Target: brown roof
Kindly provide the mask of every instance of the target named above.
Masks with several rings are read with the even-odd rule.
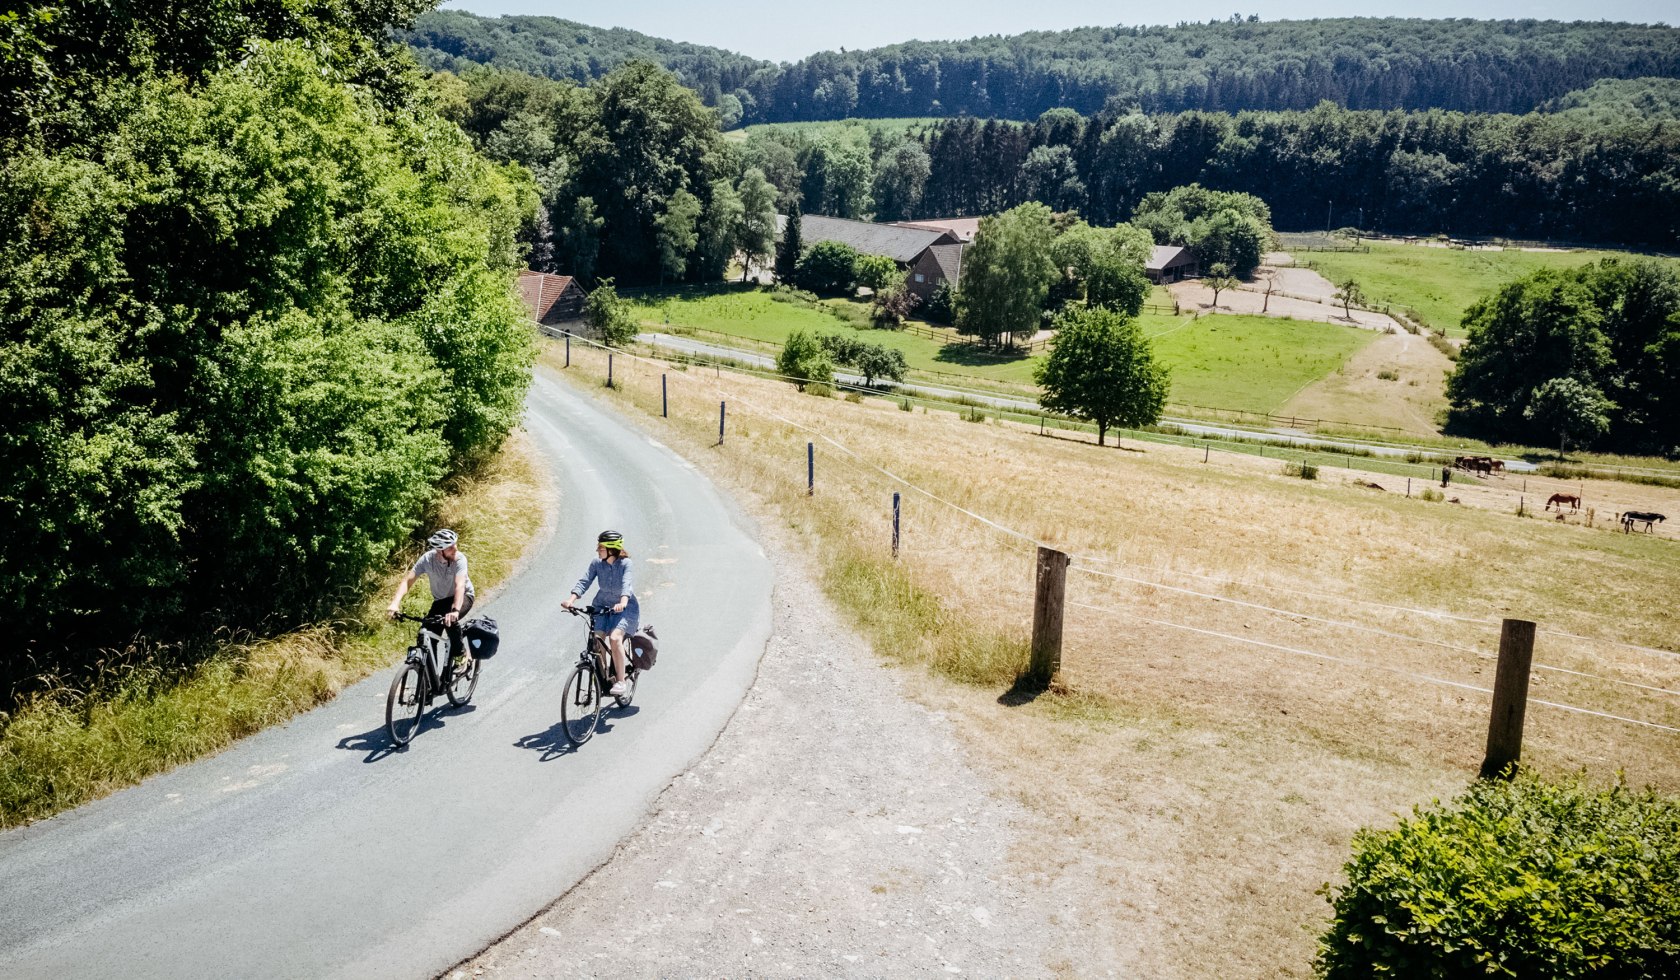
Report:
[[[899,222],[894,223],[903,227],[948,231],[963,243],[972,242],[978,231],[980,217],[958,217],[956,218],[941,218]]]
[[[850,246],[862,254],[885,255],[906,266],[932,244],[956,244],[956,237],[943,229],[915,228],[806,214],[801,216],[801,235],[803,247],[823,241],[836,241]],[[778,238],[785,228],[785,217],[778,214]]]
[[[1191,264],[1196,261],[1195,255],[1186,248],[1179,246],[1172,246],[1154,245],[1152,249],[1151,255],[1146,265],[1147,270],[1160,271],[1174,266]]]
[[[518,284],[521,297],[531,313],[533,319],[539,322],[549,322],[549,316],[568,290],[575,288],[581,295],[582,287],[577,286],[573,277],[526,270],[521,270]]]

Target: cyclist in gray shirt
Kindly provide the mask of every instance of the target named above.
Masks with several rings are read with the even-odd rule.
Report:
[[[470,650],[463,641],[460,622],[471,609],[475,599],[473,585],[469,577],[467,556],[459,550],[457,534],[450,529],[440,529],[427,540],[431,548],[418,559],[400,584],[387,612],[394,618],[398,614],[402,600],[414,582],[422,575],[426,576],[434,600],[426,616],[442,615],[453,653],[461,658],[456,670],[470,669],[472,665]]]
[[[611,612],[597,616],[592,628],[607,635],[613,662],[615,683],[608,693],[615,697],[626,693],[627,685],[624,639],[635,633],[639,626],[639,606],[634,591],[634,576],[631,558],[625,548],[622,534],[609,530],[598,535],[597,555],[562,605],[569,610],[593,581],[599,585],[593,605],[610,607]]]

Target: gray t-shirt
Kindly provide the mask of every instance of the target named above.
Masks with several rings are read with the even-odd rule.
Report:
[[[428,550],[417,560],[412,569],[412,575],[427,577],[434,600],[453,597],[457,574],[467,574],[468,562],[466,554],[458,548],[455,559],[451,562],[443,558],[438,549]],[[465,590],[466,597],[474,597],[474,587],[468,574]]]

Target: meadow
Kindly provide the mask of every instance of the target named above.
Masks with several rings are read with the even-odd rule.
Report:
[[[888,117],[879,118],[777,123],[763,123],[728,131],[724,134],[726,139],[743,143],[752,133],[775,131],[798,134],[808,137],[832,130],[853,128],[876,132],[900,132],[923,129],[945,120],[939,117]]]
[[[1467,336],[1461,324],[1464,313],[1473,303],[1511,281],[1542,269],[1569,269],[1607,258],[1630,258],[1632,253],[1588,250],[1540,251],[1441,248],[1383,241],[1369,241],[1370,252],[1304,252],[1295,256],[1297,264],[1315,269],[1336,284],[1350,277],[1358,281],[1366,297],[1365,306],[1378,307],[1385,305],[1416,310],[1430,328],[1445,331],[1450,338]]]
[[[1650,597],[1680,594],[1680,545],[1671,539],[1518,515],[1501,503],[1481,507],[1465,487],[1463,503],[1372,489],[1367,479],[1287,476],[1277,461],[1154,444],[1098,449],[1089,438],[902,408],[889,400],[812,397],[781,382],[622,359],[615,389],[603,389],[604,359],[576,344],[566,380],[613,405],[737,492],[762,518],[783,524],[821,565],[828,593],[922,702],[955,722],[996,789],[1029,807],[1010,869],[1073,916],[1094,960],[1125,963],[1147,977],[1309,976],[1313,942],[1329,911],[1316,889],[1337,878],[1356,828],[1388,824],[1415,804],[1454,794],[1475,776],[1485,735],[1499,619],[1530,618],[1540,624],[1524,760],[1545,774],[1585,770],[1591,779],[1680,789],[1679,611]],[[1042,695],[1016,688],[1031,621],[1034,547],[1042,543],[1072,554],[1060,683]],[[1680,491],[1586,482],[1588,495],[1623,493],[1628,505],[1680,513]],[[901,556],[889,553],[892,493],[903,494]],[[816,445],[817,493],[805,496],[806,443]],[[718,400],[730,404],[728,441],[717,444]],[[671,419],[659,419],[660,375],[669,379]]]
[[[1157,358],[1173,372],[1172,402],[1264,413],[1278,411],[1300,390],[1336,371],[1348,358],[1380,336],[1374,332],[1329,324],[1250,316],[1190,317],[1145,312],[1138,321],[1153,341]],[[646,330],[701,331],[700,339],[748,341],[763,350],[780,346],[795,329],[827,334],[852,329],[848,322],[822,310],[778,301],[765,291],[689,289],[640,293],[633,296],[634,311]],[[974,380],[1005,383],[1030,393],[1033,370],[1043,351],[1031,357],[999,357],[966,344],[946,344],[925,335],[924,330],[946,331],[950,329],[918,323],[919,331],[866,330],[867,339],[902,351],[912,372],[929,380],[958,384]],[[822,302],[856,321],[867,322],[867,305],[838,298]]]

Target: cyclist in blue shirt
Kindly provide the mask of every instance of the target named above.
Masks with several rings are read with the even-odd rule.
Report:
[[[634,591],[633,563],[624,545],[623,534],[608,529],[598,536],[596,556],[562,605],[569,610],[594,581],[599,584],[592,606],[610,606],[611,611],[596,617],[593,628],[607,635],[612,658],[615,683],[608,693],[614,697],[627,693],[626,662],[624,648],[624,639],[634,634],[639,627],[639,606]]]

